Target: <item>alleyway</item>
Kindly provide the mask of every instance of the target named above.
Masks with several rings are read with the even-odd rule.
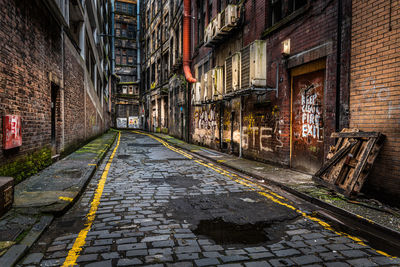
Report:
[[[119,142],[112,148],[80,199],[69,212],[54,222],[19,265],[59,266],[63,265],[96,266],[130,266],[134,265],[159,266],[285,266],[301,265],[326,266],[379,266],[400,264],[398,259],[390,259],[366,245],[359,239],[334,230],[327,224],[312,216],[313,206],[275,188],[263,188],[252,182],[250,178],[194,157],[186,152],[172,147],[160,139],[139,133],[122,132]]]

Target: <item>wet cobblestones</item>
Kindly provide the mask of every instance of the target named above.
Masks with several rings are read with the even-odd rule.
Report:
[[[277,242],[251,245],[237,244],[218,244],[205,236],[199,236],[193,233],[193,226],[185,220],[176,220],[174,214],[167,207],[172,200],[189,196],[220,195],[228,197],[233,193],[250,192],[251,188],[235,182],[209,168],[199,165],[168,149],[149,137],[124,133],[116,155],[130,155],[122,157],[115,157],[110,169],[96,217],[77,262],[79,266],[219,266],[291,266],[295,265],[308,266],[400,266],[400,261],[383,256],[366,246],[360,245],[348,238],[339,236],[316,223],[301,217],[287,223],[282,237]],[[80,229],[69,229],[68,233],[57,235],[58,230],[54,224],[19,265],[61,266]],[[75,217],[83,220],[90,207],[90,203],[97,186],[103,164],[78,203],[65,215],[58,220],[69,220]],[[146,146],[132,145],[137,143],[150,145]]]

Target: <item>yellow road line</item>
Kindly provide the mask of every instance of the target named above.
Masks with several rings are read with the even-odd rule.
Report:
[[[195,159],[190,155],[181,150],[171,146],[165,141],[150,134],[134,131],[131,132],[148,136],[158,141],[171,150],[176,152],[185,156],[191,159],[195,162],[201,165],[211,169],[218,173],[219,173],[238,183],[247,187],[277,204],[284,206],[296,212],[305,218],[306,218],[319,224],[327,230],[331,231],[340,236],[344,236],[363,246],[367,246],[360,238],[351,235],[344,232],[334,230],[332,226],[328,223],[323,221],[318,218],[309,215],[294,206],[281,201],[283,200],[290,201],[276,193],[249,180],[251,178],[247,176],[241,177],[235,174],[221,168],[211,163],[206,163],[201,160]],[[378,253],[384,256],[392,258],[397,258],[386,253],[382,251],[371,248]]]
[[[97,166],[97,164],[89,163],[88,166]]]
[[[80,231],[72,247],[69,251],[66,259],[62,266],[72,266],[76,265],[76,261],[79,256],[82,249],[86,242],[86,237],[92,225],[95,218],[96,214],[104,188],[108,173],[113,159],[115,155],[119,145],[120,141],[121,133],[119,132],[116,146],[113,151],[107,163],[100,179],[93,199],[91,203],[91,208],[86,216],[87,220],[85,224],[85,228]]]
[[[59,199],[62,200],[72,202],[73,200],[73,198],[60,196]]]

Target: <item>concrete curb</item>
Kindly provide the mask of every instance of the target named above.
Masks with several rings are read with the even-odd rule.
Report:
[[[393,246],[400,248],[399,242],[400,238],[400,232],[389,228],[373,221],[369,220],[351,212],[335,206],[316,198],[311,196],[289,187],[283,184],[278,182],[251,172],[239,168],[225,163],[226,162],[219,162],[215,159],[189,150],[183,146],[178,145],[171,142],[166,138],[159,135],[155,136],[158,137],[169,143],[171,146],[176,147],[197,155],[197,156],[205,158],[213,162],[240,172],[255,178],[259,180],[264,180],[271,184],[279,187],[284,190],[309,202],[319,207],[329,211],[335,214],[339,215],[339,217],[345,217],[350,220],[359,224],[366,229],[358,229],[366,234],[374,237],[372,238],[378,238],[382,240],[387,241]],[[329,216],[325,216],[321,215],[327,220],[340,224],[341,220],[333,220]],[[376,232],[376,234],[369,233],[369,229],[374,229]],[[348,225],[341,223],[341,227],[345,227],[350,229]]]
[[[88,170],[85,174],[86,175],[85,180],[85,181],[82,185],[78,193],[74,196],[73,201],[72,201],[61,210],[57,212],[55,212],[51,213],[57,217],[62,215],[74,205],[78,200],[86,188],[89,183],[91,179],[94,175],[97,169],[101,164],[104,158],[108,152],[115,142],[116,138],[118,134],[119,133],[115,132],[111,142],[109,144],[106,150],[102,151],[100,155],[95,163],[93,163],[97,165],[90,166]]]
[[[32,246],[40,237],[43,232],[49,227],[53,220],[55,216],[59,216],[63,214],[76,203],[86,188],[91,179],[94,175],[97,169],[114,143],[118,134],[119,133],[115,132],[114,136],[108,144],[107,148],[99,154],[100,156],[96,159],[95,165],[91,166],[85,174],[85,181],[80,188],[79,192],[74,197],[72,201],[61,210],[53,213],[49,214],[44,213],[36,224],[34,224],[22,241],[18,244],[13,245],[4,255],[0,257],[0,266],[3,267],[14,266],[18,261],[24,257],[26,253]]]

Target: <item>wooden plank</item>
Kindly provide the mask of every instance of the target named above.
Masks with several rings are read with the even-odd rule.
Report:
[[[382,148],[384,139],[386,137],[382,134],[376,141],[374,145],[372,150],[368,156],[366,162],[366,164],[359,178],[354,185],[352,191],[352,193],[358,193],[366,180],[378,155],[381,148]]]
[[[331,138],[375,138],[379,137],[380,133],[378,132],[335,132],[331,134]]]
[[[367,160],[377,140],[376,138],[371,138],[367,143],[367,145],[365,149],[362,153],[356,168],[355,167],[354,173],[351,178],[350,176],[349,178],[349,182],[347,183],[346,190],[347,195],[349,196],[353,194],[353,190],[356,183],[359,179],[361,173],[364,169],[367,163]]]
[[[348,146],[343,147],[338,150],[333,157],[326,162],[316,173],[315,176],[319,177],[322,174],[330,167],[342,158],[344,154],[348,152],[357,142],[358,141],[350,141]]]

